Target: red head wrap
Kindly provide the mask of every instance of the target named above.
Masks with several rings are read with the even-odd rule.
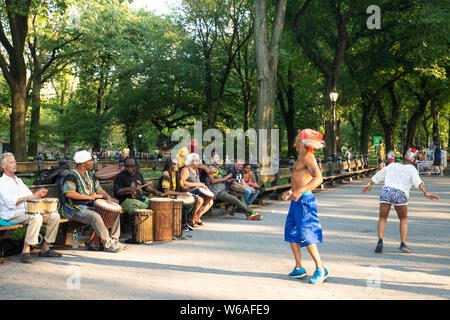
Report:
[[[323,140],[323,134],[311,129],[304,129],[299,132],[299,137],[298,135],[299,140],[310,139],[321,141]]]
[[[321,142],[323,141],[323,134],[321,134],[321,133],[311,129],[304,129],[299,132],[298,139],[301,141],[307,139],[309,139]],[[314,153],[314,148],[313,148],[310,146],[306,146],[307,150],[310,152]]]

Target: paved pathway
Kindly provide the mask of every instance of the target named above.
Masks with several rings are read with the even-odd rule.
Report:
[[[205,299],[254,299],[259,300],[276,299],[450,299],[450,177],[433,177],[423,177],[428,191],[439,194],[442,199],[438,202],[427,201],[420,192],[412,187],[409,211],[409,225],[408,244],[414,253],[406,254],[399,252],[398,218],[392,208],[385,237],[385,252],[381,254],[374,253],[380,186],[375,186],[369,195],[359,193],[366,180],[339,186],[323,192],[316,193],[319,205],[319,215],[324,231],[324,241],[319,247],[322,258],[330,274],[326,282],[319,285],[311,285],[305,280],[290,279],[287,275],[293,267],[293,258],[288,244],[283,241],[284,223],[288,208],[288,202],[278,201],[266,201],[267,205],[258,209],[264,216],[264,220],[257,222],[245,220],[243,214],[234,217],[215,215],[204,219],[206,225],[193,231],[191,239],[156,244],[130,245],[130,249],[118,254],[87,251],[83,248],[62,250],[64,257],[56,260],[36,258],[35,263],[30,265],[21,264],[17,256],[6,258],[4,264],[0,266],[0,299]],[[302,249],[305,267],[311,276],[314,268],[313,262],[306,250]]]

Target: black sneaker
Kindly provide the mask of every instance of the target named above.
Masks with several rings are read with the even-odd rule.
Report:
[[[411,253],[411,251],[409,247],[407,245],[402,242],[399,248],[399,250],[405,253]]]
[[[375,251],[377,253],[382,253],[383,249],[383,241],[380,239],[377,244]]]
[[[33,258],[32,258],[30,253],[22,253],[20,256],[20,261],[23,263],[29,263],[27,264],[33,263]]]
[[[187,223],[187,227],[189,230],[190,231],[194,230],[194,227],[189,223]]]

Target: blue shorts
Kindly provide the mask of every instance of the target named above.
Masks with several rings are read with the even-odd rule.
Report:
[[[300,247],[308,246],[313,244],[322,242],[322,228],[317,215],[317,203],[316,199],[312,193],[309,192],[302,195],[296,202],[292,200],[290,206],[285,225],[285,234],[284,239],[288,242],[295,242],[300,244]]]
[[[380,203],[385,203],[390,204],[396,206],[400,206],[407,205],[408,203],[408,198],[404,191],[394,188],[386,186],[384,186],[381,191],[380,194]]]

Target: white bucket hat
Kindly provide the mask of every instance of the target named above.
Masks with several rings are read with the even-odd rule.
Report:
[[[78,164],[86,162],[93,159],[92,158],[91,154],[88,151],[84,150],[83,150],[75,153],[74,158],[73,158],[76,164]]]

